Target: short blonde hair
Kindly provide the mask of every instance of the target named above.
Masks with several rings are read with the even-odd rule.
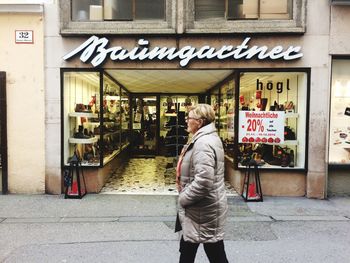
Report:
[[[214,121],[215,119],[215,113],[211,105],[205,104],[199,104],[190,108],[189,113],[192,112],[194,116],[194,118],[202,119],[206,120],[206,124],[208,124]]]

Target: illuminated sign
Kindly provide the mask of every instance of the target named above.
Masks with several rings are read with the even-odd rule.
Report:
[[[181,66],[184,67],[194,59],[200,60],[203,59],[217,59],[221,60],[226,59],[232,59],[236,60],[245,59],[251,59],[255,58],[259,60],[275,60],[279,59],[288,61],[298,59],[303,56],[300,46],[290,46],[286,48],[280,46],[276,46],[270,49],[266,46],[249,46],[250,37],[245,38],[242,43],[236,46],[230,45],[225,45],[218,49],[207,45],[198,48],[187,45],[179,49],[172,47],[149,47],[149,41],[144,39],[138,39],[138,46],[130,50],[124,48],[120,46],[108,47],[109,43],[108,39],[104,37],[100,38],[96,36],[92,36],[78,47],[63,57],[65,61],[81,53],[80,60],[85,63],[91,62],[92,66],[96,67],[103,63],[108,58],[113,61],[134,60],[144,61],[145,59],[151,60],[155,59],[162,60],[170,60],[178,59]]]

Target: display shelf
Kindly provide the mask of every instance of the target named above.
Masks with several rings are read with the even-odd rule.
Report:
[[[70,112],[69,115],[71,117],[79,117],[94,118],[98,118],[98,114],[90,112]]]
[[[103,136],[104,137],[109,136],[123,132],[120,130],[116,130],[118,131],[104,133]],[[100,134],[98,134],[94,136],[101,138],[101,135]]]
[[[285,145],[293,146],[297,146],[298,144],[298,140],[286,140],[282,143],[265,143],[263,144],[274,145],[280,145],[287,146]]]
[[[225,158],[231,162],[233,163],[234,161],[234,159],[226,154],[225,153]]]
[[[104,157],[103,160],[103,165],[107,164],[109,162],[114,159],[114,157],[118,155],[122,150],[120,149],[116,150],[114,150],[113,153],[109,155]]]
[[[174,135],[170,136],[165,136],[165,138],[173,138],[176,137],[174,138],[178,137],[187,138],[190,136],[180,135]]]
[[[88,139],[72,138],[69,138],[69,143],[74,144],[92,144],[97,142],[98,140],[98,138],[97,137],[93,137]]]
[[[115,150],[109,155],[104,157],[103,160],[103,165],[104,165],[111,161],[112,160],[126,148],[131,144],[129,143],[125,143],[127,144],[122,145],[119,149]]]
[[[291,170],[300,169],[304,169],[304,167],[297,166],[291,167],[284,167],[275,165],[271,165],[267,163],[266,163],[262,165],[258,165],[259,168],[267,169],[284,170]],[[241,169],[246,169],[247,167],[240,164],[238,164],[238,168]]]
[[[175,113],[164,113],[164,116],[167,117],[175,117],[178,115]]]

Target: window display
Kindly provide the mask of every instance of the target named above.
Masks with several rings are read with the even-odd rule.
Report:
[[[212,106],[214,110],[215,114],[215,125],[218,131],[220,131],[219,115],[220,109],[220,105],[219,88],[216,88],[212,90],[210,97],[210,103]]]
[[[160,150],[163,155],[170,157],[175,157],[179,155],[183,147],[188,141],[188,136],[186,120],[186,116],[188,112],[188,108],[197,104],[198,104],[198,96],[160,96],[160,146],[162,147]]]
[[[219,111],[220,126],[219,135],[223,142],[225,152],[228,156],[233,157],[234,153],[234,128],[235,106],[235,95],[234,97],[235,91],[234,80],[232,79],[223,85],[220,89],[220,113]]]
[[[303,72],[241,72],[239,82],[239,112],[238,135],[238,155],[237,157],[238,167],[244,167],[252,158],[263,168],[277,169],[305,168],[306,138],[307,100],[307,74]]]
[[[63,124],[64,128],[63,159],[63,164],[68,165],[70,157],[76,152],[80,158],[83,166],[102,166],[114,158],[128,143],[127,135],[123,135],[122,127],[128,129],[128,125],[122,125],[122,120],[127,118],[122,111],[122,104],[124,108],[128,108],[128,102],[126,93],[122,90],[124,99],[123,104],[121,101],[121,88],[111,79],[103,74],[101,82],[101,72],[64,72],[63,91],[64,96],[63,103]]]
[[[155,155],[157,147],[157,96],[141,96],[132,99],[132,132],[133,152],[138,155]]]
[[[332,77],[331,100],[330,132],[329,133],[330,138],[329,153],[329,164],[340,165],[350,165],[350,59],[334,59],[332,65]]]

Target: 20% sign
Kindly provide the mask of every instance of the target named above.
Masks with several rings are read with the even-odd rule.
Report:
[[[240,125],[239,128],[239,143],[282,143],[284,140],[284,112],[268,112],[240,111],[239,120]]]

